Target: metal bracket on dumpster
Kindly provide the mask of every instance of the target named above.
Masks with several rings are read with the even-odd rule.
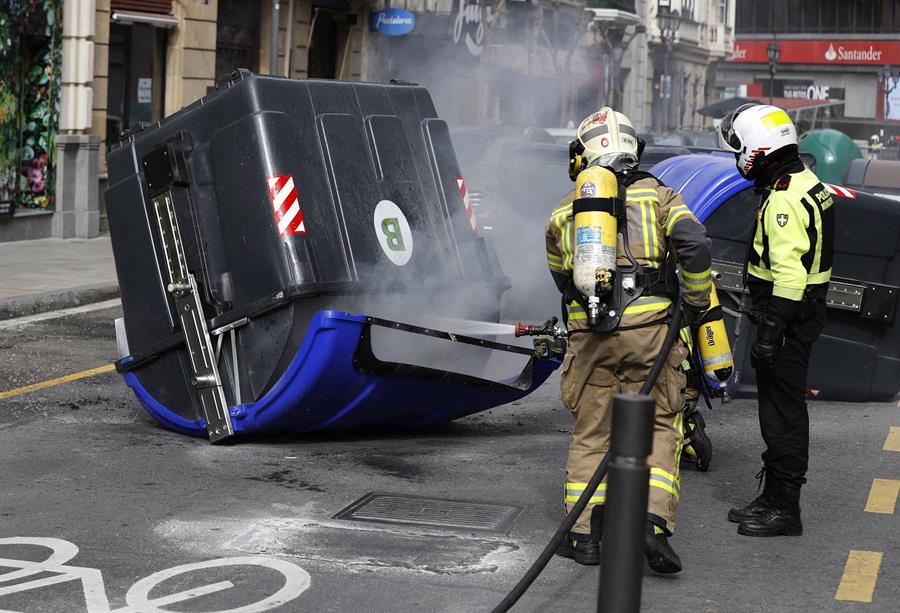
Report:
[[[175,204],[171,188],[172,184],[179,179],[179,165],[170,152],[172,148],[166,147],[147,155],[143,161],[159,230],[170,281],[167,288],[174,300],[184,337],[192,375],[192,383],[199,396],[210,440],[213,444],[234,434],[198,287],[194,276],[188,269],[183,244],[175,211]]]
[[[826,305],[830,308],[855,312],[862,318],[889,323],[893,321],[896,308],[897,298],[900,288],[882,284],[835,277],[830,281],[826,297]],[[744,292],[743,277],[743,269],[741,265],[714,260],[712,264],[713,279],[718,289],[740,293]]]
[[[532,387],[534,362],[536,358],[535,350],[524,347],[500,343],[480,338],[458,335],[454,333],[371,317],[367,317],[353,361],[354,366],[359,373],[436,380],[451,383],[458,383],[498,390],[528,390]],[[408,364],[382,361],[375,356],[371,343],[371,333],[370,328],[374,325],[485,348],[524,355],[530,358],[520,374],[510,383],[502,383],[459,373]]]

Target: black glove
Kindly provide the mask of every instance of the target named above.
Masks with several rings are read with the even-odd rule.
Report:
[[[758,370],[765,370],[773,368],[778,352],[784,343],[784,333],[786,325],[780,317],[768,313],[757,323],[757,337],[751,349],[751,365]]]

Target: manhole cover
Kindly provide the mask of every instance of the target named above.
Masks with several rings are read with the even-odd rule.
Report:
[[[369,493],[335,515],[334,519],[434,527],[506,533],[524,510],[525,507],[466,501],[439,499],[381,493]]]

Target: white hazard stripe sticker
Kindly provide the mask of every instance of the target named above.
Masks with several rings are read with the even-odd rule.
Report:
[[[464,203],[466,215],[473,230],[477,230],[477,224],[473,208],[471,204],[467,188],[463,178],[459,175],[456,179],[459,191]]]
[[[843,187],[827,183],[823,183],[824,186],[831,194],[836,195],[841,197],[855,199],[856,197],[856,192],[848,188]]]
[[[294,179],[292,175],[277,175],[267,178],[267,186],[272,205],[279,236],[302,234],[306,233],[305,226]]]

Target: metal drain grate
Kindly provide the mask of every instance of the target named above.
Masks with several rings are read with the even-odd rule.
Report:
[[[525,509],[520,506],[429,498],[382,493],[369,493],[335,515],[334,519],[408,525],[412,525],[503,533],[507,532]]]

